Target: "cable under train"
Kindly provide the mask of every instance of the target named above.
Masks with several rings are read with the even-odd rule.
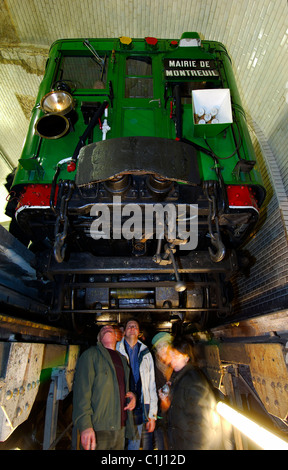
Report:
[[[45,72],[32,113],[29,129],[18,166],[7,184],[10,193],[6,213],[11,217],[10,232],[37,254],[39,278],[43,280],[44,296],[49,292],[51,318],[58,318],[65,314],[74,318],[92,318],[98,322],[120,321],[128,314],[137,315],[147,322],[162,324],[176,318],[189,325],[205,324],[208,317],[228,314],[230,306],[226,277],[237,269],[235,250],[243,245],[255,229],[265,194],[231,64],[226,48],[219,42],[200,39],[199,33],[187,32],[180,39],[134,38],[127,37],[100,39],[59,39],[51,46]],[[147,214],[150,214],[150,230],[146,231]],[[193,232],[188,230],[194,219]]]

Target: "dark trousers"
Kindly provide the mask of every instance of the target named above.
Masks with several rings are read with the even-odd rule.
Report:
[[[96,434],[96,450],[124,450],[125,442],[125,427],[122,427],[121,430],[115,431],[97,431]]]

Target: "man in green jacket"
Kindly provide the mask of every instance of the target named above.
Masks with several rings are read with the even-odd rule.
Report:
[[[98,335],[98,343],[84,352],[79,359],[77,367],[73,389],[73,421],[80,433],[81,445],[86,450],[124,450],[125,438],[133,439],[134,431],[132,411],[136,402],[135,395],[128,391],[129,381],[129,368],[126,358],[116,351],[116,332],[112,326],[107,325],[102,328]]]

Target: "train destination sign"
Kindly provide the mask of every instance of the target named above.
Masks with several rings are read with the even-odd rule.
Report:
[[[167,79],[180,78],[184,78],[203,77],[219,79],[219,73],[216,65],[214,60],[201,60],[197,59],[193,60],[189,59],[175,59],[172,58],[168,59],[164,59],[165,76]]]

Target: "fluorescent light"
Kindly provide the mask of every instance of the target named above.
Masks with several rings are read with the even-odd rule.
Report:
[[[260,447],[265,450],[288,450],[288,443],[273,434],[249,419],[244,416],[232,408],[222,402],[218,402],[216,409],[219,414]]]

